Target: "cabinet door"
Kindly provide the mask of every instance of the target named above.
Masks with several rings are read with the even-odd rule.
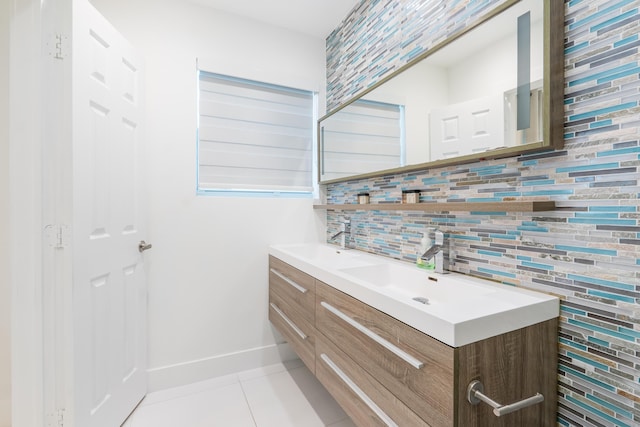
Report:
[[[359,365],[322,335],[318,334],[316,345],[316,376],[358,426],[363,427],[383,426],[398,427],[409,426],[416,427],[429,426],[401,401],[369,374]]]
[[[366,370],[368,374],[375,378],[394,395],[431,426],[452,426],[454,421],[454,349],[363,303],[317,280],[316,285],[317,302],[316,307],[316,326],[319,331]]]
[[[301,316],[311,324],[315,324],[315,279],[311,276],[303,272],[272,256],[269,257],[269,279],[270,289],[277,293],[290,304],[291,308],[295,310],[299,316]]]
[[[293,349],[311,372],[315,372],[315,337],[317,334],[315,327],[309,323],[281,297],[270,289],[269,298],[269,320],[287,340]]]

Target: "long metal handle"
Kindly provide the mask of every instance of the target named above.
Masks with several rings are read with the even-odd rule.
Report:
[[[336,308],[323,301],[320,304],[326,309],[358,330],[402,359],[416,369],[421,369],[425,364],[412,356],[393,344],[359,323]]]
[[[294,281],[284,276],[283,274],[272,268],[270,268],[270,271],[297,290],[302,293],[306,293],[308,290],[300,285]]]
[[[324,362],[361,400],[364,403],[389,427],[398,427],[396,423],[361,389],[323,352],[320,356]]]
[[[476,405],[482,401],[483,402],[488,404],[494,408],[493,412],[495,416],[499,417],[539,403],[544,401],[544,396],[538,392],[535,395],[517,402],[512,403],[507,405],[503,405],[491,399],[483,393],[484,389],[483,385],[479,380],[474,380],[469,385],[467,391],[467,399],[472,405]]]
[[[308,338],[308,336],[291,321],[274,303],[270,303],[270,305],[277,314],[300,336],[300,338],[304,340]]]

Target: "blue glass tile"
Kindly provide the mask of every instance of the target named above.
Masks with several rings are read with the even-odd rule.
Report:
[[[636,67],[636,68],[629,70],[624,71],[619,73],[610,75],[599,79],[597,79],[596,84],[600,84],[612,81],[616,79],[618,79],[633,75],[634,74],[640,73],[640,67]]]
[[[570,47],[565,49],[565,54],[569,54],[585,48],[589,46],[589,42],[582,42]]]
[[[532,261],[532,258],[528,256],[518,255],[517,258],[518,260],[525,261]]]
[[[588,341],[599,345],[605,347],[610,347],[610,343],[601,339],[591,336],[589,336],[588,339]]]
[[[451,234],[450,238],[459,240],[463,240],[478,241],[482,240],[481,238],[477,236],[461,235],[454,235],[456,234],[452,235]]]
[[[576,314],[582,316],[586,316],[586,312],[582,310],[580,310],[570,307],[563,305],[561,305],[561,311],[564,311],[569,313]]]
[[[581,120],[587,118],[595,117],[601,115],[608,114],[631,108],[637,107],[637,102],[627,102],[629,103],[615,105],[599,109],[584,113],[574,115],[569,117],[570,121]],[[640,72],[639,68],[637,72]]]
[[[635,342],[635,337],[624,334],[605,328],[601,327],[577,320],[573,319],[567,319],[568,324],[573,324],[580,327],[614,337],[628,341]]]
[[[512,192],[498,192],[493,194],[497,197],[503,198],[506,197],[517,197],[521,196],[521,193],[519,192],[514,191]]]
[[[555,184],[555,180],[553,179],[548,179],[546,180],[526,181],[522,182],[523,187],[524,186],[528,186],[547,185],[551,185]]]
[[[592,360],[580,355],[571,352],[567,352],[567,355],[573,359],[578,360],[579,360],[585,363],[606,371],[608,371],[610,367],[606,365]]]
[[[589,289],[587,292],[588,295],[592,295],[614,300],[631,303],[635,303],[636,302],[635,298],[631,297],[624,296],[616,294]]]
[[[470,214],[473,215],[493,216],[505,216],[508,214],[505,212],[489,212],[475,211],[471,211]]]
[[[620,14],[615,17],[601,23],[590,28],[590,32],[596,32],[599,30],[630,17],[638,14],[638,9],[632,9],[625,13]],[[626,0],[631,1],[633,0]]]
[[[607,119],[607,120],[600,121],[591,123],[589,126],[591,129],[598,128],[606,126],[612,125],[612,121],[611,119]]]
[[[617,256],[617,250],[604,249],[592,248],[580,247],[564,245],[556,245],[555,248],[561,250],[572,252],[578,252],[595,254],[613,256]]]
[[[575,348],[585,351],[587,350],[587,347],[583,345],[576,343],[570,340],[564,338],[560,338],[559,341],[564,344],[572,347]]]
[[[614,418],[607,414],[588,405],[580,400],[576,399],[569,395],[565,395],[566,399],[586,410],[608,421],[613,423],[617,426],[622,427],[632,427],[628,424],[623,423],[618,419]]]
[[[621,326],[619,327],[618,328],[619,332],[631,335],[637,337],[635,338],[640,338],[640,332],[637,331],[632,329],[626,328]]]
[[[499,164],[501,165],[481,166],[468,169],[472,172],[476,172],[480,173],[481,172],[487,174],[487,172],[495,173],[499,173],[508,166],[505,164]]]
[[[616,213],[593,212],[592,212],[576,212],[575,215],[576,218],[590,218],[611,219],[617,219],[619,215]]]
[[[633,419],[633,414],[630,412],[612,404],[591,394],[587,394],[586,397],[590,400],[595,402],[602,406],[606,407],[614,412],[623,416],[630,419]]]
[[[626,148],[622,149],[605,151],[597,153],[597,157],[615,156],[636,153],[640,153],[640,147],[629,147],[631,148]]]
[[[637,0],[624,0],[600,11],[592,14],[585,18],[575,22],[568,27],[573,30],[578,27],[594,21],[604,16],[613,11],[615,11],[627,4],[628,4],[633,2]]]
[[[491,234],[488,236],[494,239],[512,240],[516,240],[516,236],[501,234]]]
[[[525,226],[520,226],[516,228],[521,231],[543,232],[547,232],[549,231],[548,229],[543,227]]]
[[[590,206],[588,211],[597,212],[636,212],[637,208],[634,206]]]
[[[502,253],[498,252],[483,250],[478,250],[478,253],[484,255],[496,257],[502,257],[503,255]]]
[[[443,179],[435,177],[430,177],[428,178],[423,178],[422,181],[423,184],[432,184],[430,185],[439,184],[448,183],[448,180]]]
[[[521,264],[528,267],[553,271],[555,267],[552,265],[530,262],[522,262]]]
[[[572,172],[589,171],[593,170],[610,169],[614,169],[619,167],[619,162],[609,163],[589,165],[578,166],[566,167],[561,167],[556,169],[556,173]]]
[[[538,160],[528,160],[521,163],[525,166],[534,166],[539,164]]]
[[[632,64],[627,64],[617,67],[613,69],[594,74],[580,79],[569,82],[569,86],[573,86],[585,83],[602,78],[604,78],[632,69],[636,68],[636,64],[634,63]],[[570,117],[570,121],[577,120],[572,117]],[[584,117],[592,117],[592,115]]]
[[[638,40],[638,34],[631,36],[614,43],[614,48],[616,48],[622,46],[626,44],[631,43]]]
[[[602,225],[629,225],[633,226],[637,224],[635,220],[603,220],[599,219],[579,218],[569,218],[568,222],[571,223],[587,224]]]
[[[565,372],[582,379],[592,384],[612,392],[616,392],[615,387],[584,374],[580,372],[563,365],[559,365],[559,370]]]

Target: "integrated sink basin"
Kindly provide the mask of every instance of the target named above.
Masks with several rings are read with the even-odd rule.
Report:
[[[413,300],[422,304],[458,304],[497,292],[495,286],[484,286],[465,280],[457,275],[441,275],[409,266],[392,263],[381,264],[359,267],[353,267],[340,269],[341,272],[357,280],[379,287],[381,292],[393,298],[397,298],[401,300]]]
[[[274,245],[269,248],[270,254],[325,283],[453,347],[461,346],[528,326],[554,318],[559,315],[559,299],[553,296],[456,273],[440,274],[418,268],[413,264],[355,250],[344,250],[332,245],[322,244],[295,244],[291,245]]]

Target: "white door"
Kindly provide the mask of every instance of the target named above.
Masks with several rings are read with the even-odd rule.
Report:
[[[76,427],[118,427],[146,394],[146,282],[143,261],[145,254],[138,251],[139,242],[145,238],[140,164],[142,153],[141,61],[127,41],[85,0],[72,0],[72,104],[73,206],[72,239],[73,381],[72,425]]]
[[[432,110],[430,114],[430,143],[432,160],[444,159],[482,152],[504,146],[504,108],[501,96],[481,98]]]

